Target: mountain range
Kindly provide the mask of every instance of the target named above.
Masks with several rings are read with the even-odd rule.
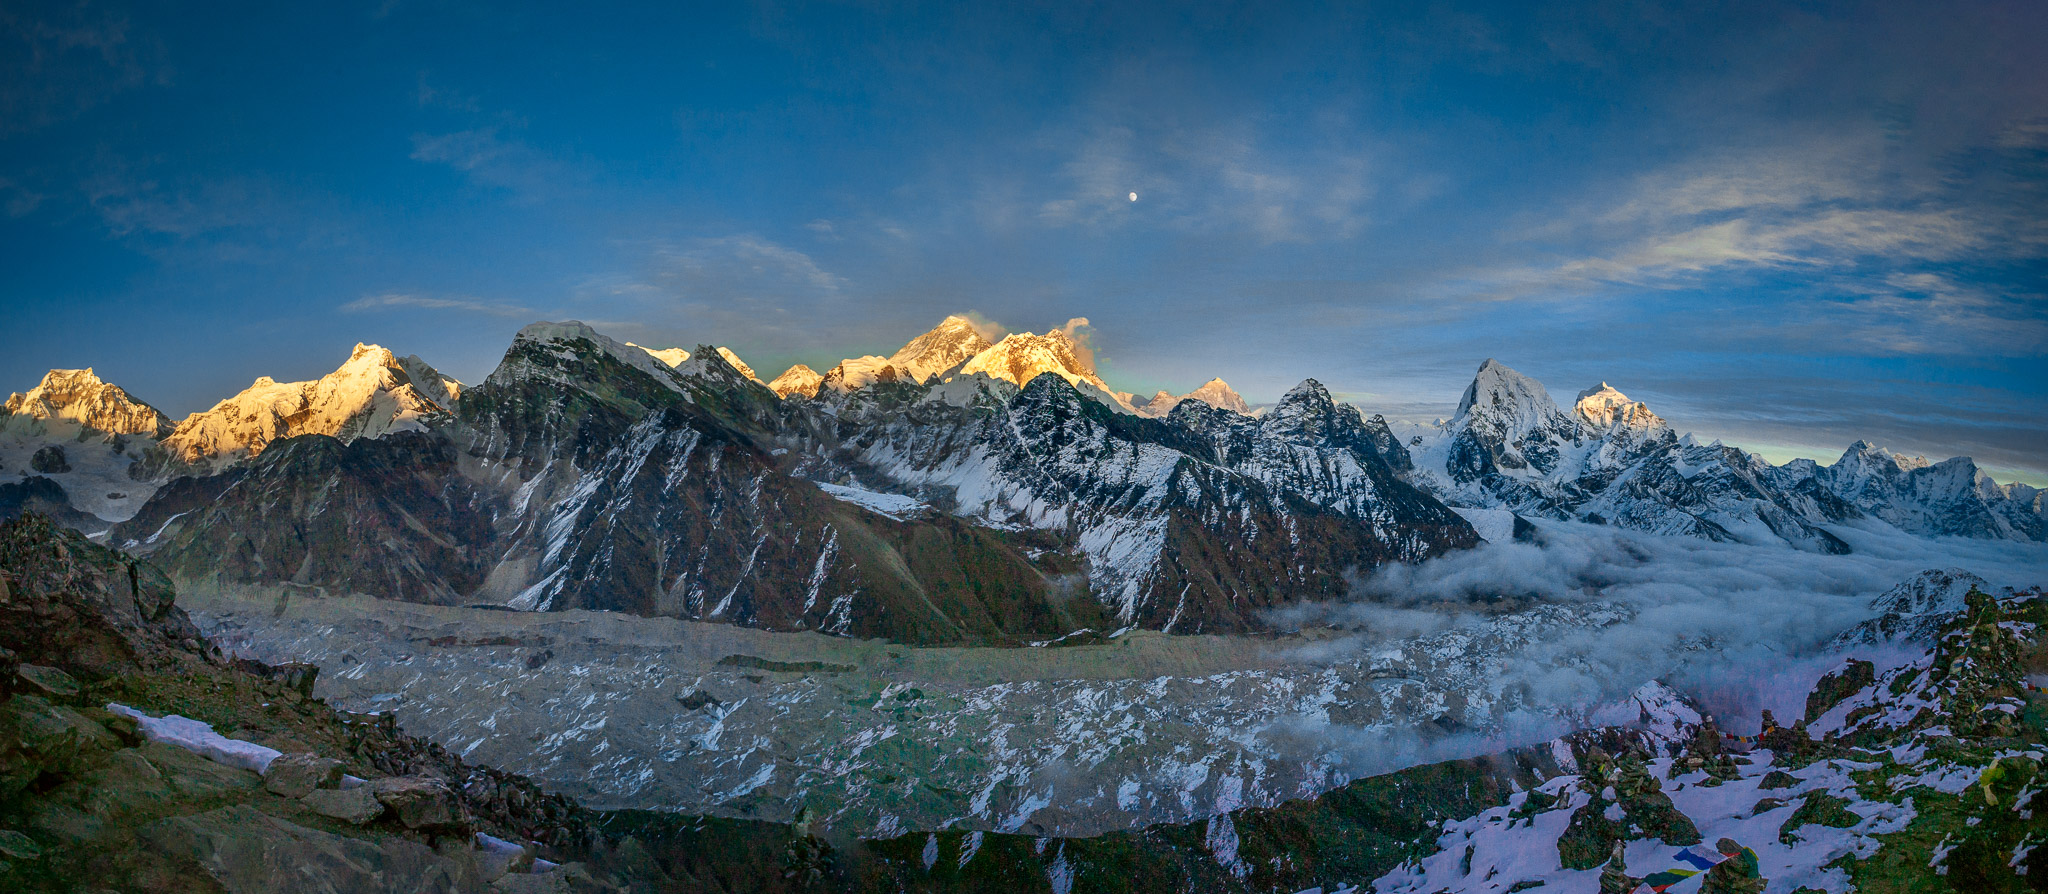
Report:
[[[88,370],[58,370],[8,402],[0,427],[0,516],[36,508],[107,543],[145,555],[188,586],[274,586],[527,610],[590,608],[922,643],[1037,641],[1081,631],[1237,632],[1260,629],[1270,608],[1345,595],[1358,574],[1526,533],[1545,520],[1579,520],[1665,534],[1841,553],[1851,548],[1831,527],[1880,524],[1923,536],[2048,540],[2040,490],[1994,482],[1965,457],[1934,463],[1857,442],[1832,466],[1801,459],[1778,467],[1740,449],[1679,434],[1646,406],[1602,382],[1562,409],[1540,383],[1488,359],[1448,421],[1400,428],[1339,402],[1314,379],[1256,410],[1219,378],[1188,394],[1136,399],[1099,378],[1084,347],[1062,328],[989,340],[985,327],[955,315],[888,357],[848,358],[821,375],[800,364],[765,383],[729,348],[641,348],[573,322],[527,326],[484,382],[467,387],[418,359],[360,344],[334,373],[307,383],[259,379],[248,389],[178,423]]]

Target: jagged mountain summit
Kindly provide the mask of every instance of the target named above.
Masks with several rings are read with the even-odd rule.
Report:
[[[90,527],[102,520],[128,517],[143,504],[155,487],[134,474],[160,456],[155,443],[173,429],[168,417],[115,384],[104,382],[89,368],[80,370],[50,370],[36,387],[10,396],[0,417],[0,516],[27,508],[39,510],[78,527]]]
[[[1812,488],[1828,491],[1864,514],[1909,532],[1929,536],[1956,536],[2020,540],[2048,540],[2048,513],[2044,513],[2042,490],[2020,483],[1998,484],[1965,456],[1932,463],[1920,456],[1905,457],[1859,439],[1833,465],[1822,467],[1809,460],[1795,460],[1774,470],[1775,477],[1787,488]]]
[[[690,362],[693,353],[680,347],[660,348],[652,348],[625,341],[625,347],[638,348],[673,369],[680,369]],[[764,385],[768,384],[760,380],[753,369],[747,364],[733,351],[727,347],[719,346],[714,349],[728,366],[746,378]]]
[[[1646,404],[1632,400],[1603,381],[1599,386],[1580,392],[1573,411],[1580,419],[1597,428],[1624,428],[1636,431],[1649,432],[1668,427],[1664,420],[1649,410]]]
[[[781,398],[797,397],[808,398],[816,398],[825,377],[803,364],[795,364],[768,383],[768,387]]]
[[[526,326],[484,383],[468,389],[416,359],[362,344],[337,372],[312,382],[258,385],[176,426],[159,445],[152,431],[90,449],[50,440],[67,413],[148,426],[146,413],[74,410],[92,389],[62,373],[11,403],[0,460],[21,479],[0,484],[0,511],[35,506],[197,579],[224,586],[283,583],[419,601],[547,610],[590,608],[924,642],[1039,640],[1084,628],[1227,632],[1258,629],[1268,608],[1343,595],[1358,572],[1475,546],[1481,537],[1524,537],[1545,519],[1589,521],[1656,533],[1846,552],[1836,525],[1879,523],[1931,535],[2043,540],[2040,492],[1993,482],[1965,459],[1930,464],[1859,444],[1831,468],[1804,461],[1777,467],[1732,446],[1699,443],[1605,382],[1561,409],[1542,384],[1492,359],[1481,365],[1452,419],[1404,441],[1382,417],[1366,415],[1309,379],[1258,415],[1222,380],[1135,406],[1101,380],[1068,330],[1012,334],[990,345],[968,318],[952,316],[890,357],[845,361],[825,376],[798,365],[766,385],[729,348],[649,348],[616,341],[576,321]]]
[[[1414,438],[1415,481],[1453,506],[1510,510],[1531,518],[1573,519],[1724,541],[1777,542],[1819,552],[1847,552],[1848,545],[1825,526],[1873,517],[1914,535],[2047,540],[2039,491],[2023,484],[1997,485],[1965,457],[1931,465],[1921,458],[1901,458],[1860,441],[1830,468],[1805,459],[1774,467],[1761,457],[1717,442],[1703,445],[1675,432],[1643,403],[1631,400],[1606,383],[1581,393],[1572,414],[1559,409],[1542,385],[1491,359],[1481,365],[1452,420]]]
[[[912,340],[888,359],[889,365],[905,374],[912,382],[923,384],[944,373],[951,371],[992,346],[973,321],[962,315],[947,316],[937,327]]]
[[[1055,329],[1041,335],[1026,332],[1010,333],[994,345],[968,359],[960,369],[961,374],[981,373],[1023,387],[1042,374],[1053,374],[1076,386],[1086,383],[1104,394],[1112,394],[1112,389],[1096,375],[1092,365],[1082,359],[1072,338],[1066,331]]]
[[[173,429],[170,420],[155,408],[135,398],[118,386],[100,380],[91,368],[79,370],[50,370],[38,385],[28,391],[11,394],[4,407],[5,419],[0,421],[0,435],[27,438],[79,438],[138,435],[153,438],[165,437]]]
[[[1097,375],[1085,352],[1065,329],[1053,329],[1042,335],[1026,332],[1010,333],[992,345],[982,334],[981,328],[966,316],[952,315],[931,330],[915,338],[890,357],[871,355],[844,359],[811,382],[812,370],[799,364],[778,377],[780,396],[802,395],[810,399],[823,392],[841,400],[856,392],[876,386],[934,384],[956,377],[980,377],[1022,388],[1041,374],[1055,374],[1097,401],[1128,413],[1137,413],[1129,394],[1115,391]]]
[[[336,371],[313,381],[280,383],[263,376],[239,394],[184,420],[162,441],[166,451],[179,462],[216,468],[262,453],[273,441],[308,434],[330,435],[344,442],[423,428],[434,418],[446,416],[461,394],[463,386],[412,355],[401,359],[380,346],[359,344]]]
[[[799,363],[777,379],[785,384],[777,393],[786,397],[796,392],[814,398],[821,389],[843,394],[878,384],[904,383],[922,385],[957,369],[964,363],[992,348],[979,327],[966,316],[952,314],[931,330],[911,340],[889,357],[871,355],[843,360],[823,374],[815,384],[810,381],[815,372]]]
[[[1195,400],[1213,407],[1251,416],[1253,411],[1249,404],[1221,378],[1213,378],[1195,390],[1183,395],[1176,396],[1162,390],[1143,403],[1133,405],[1135,410],[1141,415],[1153,418],[1160,418],[1166,416],[1183,401]]]
[[[1573,519],[1654,532],[1726,541],[1783,542],[1805,550],[1845,553],[1849,546],[1821,526],[1853,517],[1838,500],[1781,492],[1769,478],[1771,466],[1761,458],[1721,444],[1702,445],[1672,432],[1648,408],[1605,385],[1583,393],[1573,414],[1558,408],[1541,384],[1491,359],[1481,365],[1451,421],[1415,441],[1416,481],[1454,506],[1510,510],[1529,518]]]

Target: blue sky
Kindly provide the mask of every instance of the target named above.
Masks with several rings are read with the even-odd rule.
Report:
[[[360,340],[419,355],[465,381],[481,380],[524,322],[575,317],[642,344],[729,344],[764,373],[892,348],[956,310],[1035,332],[1086,316],[1104,378],[1139,394],[1224,377],[1259,402],[1312,375],[1370,410],[1420,418],[1447,413],[1479,361],[1493,356],[1544,381],[1561,400],[1604,379],[1687,429],[1784,456],[1832,457],[1856,437],[1935,457],[1969,453],[2004,476],[2048,483],[2048,4],[1974,3],[1455,5],[704,4],[656,10],[583,4],[575,9],[402,2],[357,5],[8,4],[0,28],[0,391],[28,388],[47,367],[89,366],[178,417],[266,376],[307,379],[333,369]]]

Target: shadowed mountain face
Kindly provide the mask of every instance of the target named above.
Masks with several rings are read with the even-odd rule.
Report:
[[[164,486],[135,518],[113,528],[112,543],[150,555],[151,561],[184,580],[220,584],[255,582],[296,584],[336,593],[358,592],[417,602],[456,603],[483,582],[491,559],[491,516],[479,490],[456,471],[457,452],[447,439],[418,431],[347,443],[314,434],[278,441],[259,457],[212,476],[179,478]]]
[[[1478,542],[1468,523],[1398,479],[1376,449],[1355,409],[1336,407],[1319,385],[1308,383],[1271,415],[1257,419],[1188,402],[1163,422],[1117,412],[1054,376],[1040,375],[1012,395],[1005,382],[983,379],[947,394],[904,389],[882,392],[841,409],[828,436],[840,449],[823,451],[824,460],[948,504],[954,513],[992,525],[1066,533],[1089,561],[1090,584],[1121,624],[1184,632],[1253,630],[1264,608],[1344,594],[1348,574],[1392,561],[1415,561]],[[1307,425],[1304,415],[1348,419],[1350,427]]]
[[[1478,542],[1463,519],[1401,481],[1385,456],[1406,457],[1391,437],[1311,383],[1262,420],[1189,402],[1165,422],[1144,419],[1083,394],[1061,376],[1038,375],[1023,387],[979,375],[865,388],[838,406],[783,400],[706,346],[676,364],[573,323],[524,330],[496,371],[423,429],[343,442],[322,436],[287,438],[214,476],[175,479],[110,538],[149,555],[182,578],[221,585],[284,583],[422,602],[500,604],[523,610],[601,609],[925,643],[1046,639],[1083,629],[1141,626],[1188,632],[1252,630],[1265,608],[1344,594],[1349,575],[1389,561],[1413,561]]]

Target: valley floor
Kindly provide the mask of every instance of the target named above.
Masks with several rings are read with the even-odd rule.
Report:
[[[1603,607],[1549,607],[1497,626],[1374,652],[1335,665],[1310,661],[1331,634],[1243,637],[1091,634],[1044,648],[924,648],[608,613],[530,613],[417,605],[278,590],[192,591],[179,598],[208,635],[228,651],[270,662],[309,661],[322,666],[318,693],[344,710],[395,711],[404,730],[439,742],[466,758],[526,774],[597,807],[665,809],[784,821],[807,817],[837,831],[876,837],[935,827],[1081,836],[1312,796],[1369,773],[1520,744],[1489,735],[1446,735],[1447,728],[1486,729],[1519,698],[1485,684],[1489,656],[1551,633],[1623,617]]]

